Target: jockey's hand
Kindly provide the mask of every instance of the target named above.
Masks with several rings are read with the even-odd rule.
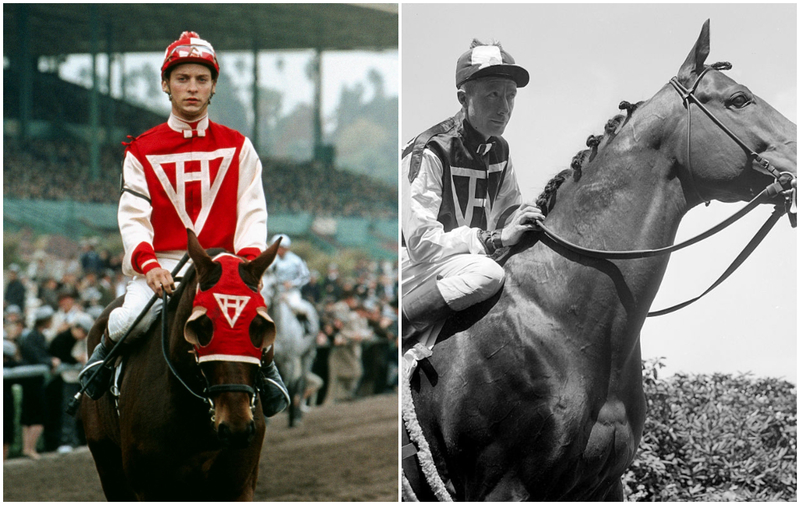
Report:
[[[176,290],[175,285],[171,274],[168,270],[158,267],[147,272],[146,277],[148,286],[160,297],[162,296],[162,286],[169,296]]]
[[[536,230],[539,228],[538,224],[545,218],[538,206],[529,204],[522,204],[515,213],[511,221],[501,230],[501,239],[504,246],[510,246],[516,244],[524,233],[531,230]]]

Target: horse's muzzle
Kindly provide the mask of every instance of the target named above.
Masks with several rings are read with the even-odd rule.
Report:
[[[217,427],[217,434],[219,439],[226,447],[241,448],[248,446],[253,441],[256,431],[255,422],[251,420],[245,427],[243,430],[238,430],[234,431],[229,424],[223,421]]]

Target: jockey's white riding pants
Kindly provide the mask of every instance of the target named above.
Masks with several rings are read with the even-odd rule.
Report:
[[[123,305],[111,311],[108,322],[108,330],[110,339],[115,342],[128,330],[155,293],[148,285],[144,275],[136,275],[127,283],[125,297]],[[147,315],[137,325],[132,336],[140,334],[147,330],[161,311],[163,302],[159,298],[148,311]],[[159,265],[171,272],[179,261],[171,258],[158,257]],[[187,262],[177,276],[183,275],[189,264]],[[179,283],[175,281],[176,287]]]
[[[408,257],[405,248],[402,248],[401,255],[402,283],[401,287],[403,300],[411,300],[420,287],[429,283],[435,283],[448,306],[455,311],[463,310],[492,296],[502,287],[504,280],[504,269],[489,257],[475,254],[456,254],[435,262],[412,263]]]
[[[303,299],[300,290],[296,289],[291,289],[284,292],[283,295],[285,301],[293,311],[296,314],[300,314],[304,315],[308,318],[314,310],[313,306],[307,301]]]

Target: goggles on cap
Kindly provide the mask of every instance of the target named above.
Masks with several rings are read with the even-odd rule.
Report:
[[[165,58],[162,67],[162,78],[168,70],[174,66],[185,63],[197,63],[206,65],[211,69],[215,78],[219,73],[219,64],[214,50],[210,43],[204,40],[199,38],[195,32],[184,32],[179,39],[169,46],[165,52]]]

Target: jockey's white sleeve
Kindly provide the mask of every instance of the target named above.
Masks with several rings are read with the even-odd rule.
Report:
[[[461,226],[448,232],[444,232],[444,227],[437,219],[442,202],[443,167],[438,157],[430,149],[424,149],[419,172],[412,184],[408,180],[411,156],[407,156],[403,159],[402,170],[402,193],[403,197],[402,214],[402,230],[408,254],[412,262],[433,262],[452,255],[462,253],[485,254],[485,248],[478,239],[478,228],[471,228],[467,226]]]
[[[136,275],[131,262],[131,256],[138,245],[144,242],[152,245],[153,241],[154,231],[151,221],[152,207],[148,199],[150,195],[144,172],[143,165],[129,151],[125,157],[123,164],[124,189],[131,190],[122,192],[118,209],[118,221],[124,249],[123,273],[128,276]]]
[[[237,222],[234,240],[234,247],[237,252],[247,248],[256,248],[263,251],[267,242],[267,209],[263,187],[262,176],[262,165],[249,139],[245,138],[240,155],[239,165],[240,169],[237,205]]]

